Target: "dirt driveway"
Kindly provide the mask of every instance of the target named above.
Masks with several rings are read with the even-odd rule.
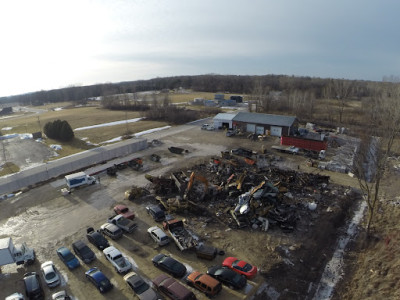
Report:
[[[252,142],[244,138],[227,138],[223,132],[202,131],[196,124],[183,126],[174,130],[173,134],[155,133],[146,137],[150,140],[156,138],[162,141],[161,145],[142,151],[139,155],[144,158],[144,169],[138,172],[130,169],[121,170],[115,178],[101,173],[100,184],[79,189],[66,196],[61,195],[60,190],[63,186],[63,180],[53,181],[15,197],[0,202],[0,231],[2,237],[11,236],[15,243],[25,241],[36,251],[38,260],[34,265],[26,267],[11,265],[1,267],[0,282],[0,297],[2,298],[17,291],[23,292],[22,278],[24,273],[32,270],[39,271],[41,263],[48,260],[54,261],[62,276],[62,286],[52,290],[45,287],[46,299],[50,299],[51,294],[61,289],[66,289],[77,299],[132,299],[132,292],[99,251],[90,246],[96,252],[97,260],[88,265],[82,264],[80,268],[70,272],[61,262],[56,254],[56,249],[62,246],[70,247],[73,242],[79,239],[86,241],[85,233],[88,226],[99,228],[112,213],[112,207],[118,203],[126,204],[136,212],[137,230],[112,243],[131,260],[135,270],[149,280],[162,272],[151,264],[152,257],[161,252],[171,255],[186,264],[188,270],[197,270],[205,272],[209,266],[221,263],[226,256],[236,256],[244,259],[259,267],[260,273],[255,279],[251,280],[243,290],[237,291],[224,287],[217,299],[280,299],[301,299],[309,286],[316,279],[327,258],[336,239],[336,228],[340,226],[341,221],[331,209],[326,218],[319,219],[316,214],[308,213],[310,217],[299,230],[289,234],[276,230],[265,232],[249,228],[242,230],[236,230],[209,217],[207,213],[195,215],[191,214],[182,215],[187,221],[188,227],[192,230],[203,240],[225,251],[225,256],[219,256],[213,261],[198,260],[194,253],[182,253],[172,244],[161,248],[157,247],[145,231],[156,223],[146,214],[145,205],[156,202],[150,199],[131,202],[124,199],[124,192],[132,186],[146,186],[150,183],[144,177],[146,173],[156,176],[167,174],[172,170],[181,169],[190,169],[195,163],[203,163],[212,156],[220,155],[220,151],[240,146],[261,151],[262,142]],[[115,288],[110,292],[102,296],[84,277],[84,272],[93,266],[97,266],[110,278]],[[188,153],[180,155],[170,153],[167,148],[173,145],[187,149]],[[159,154],[162,158],[160,163],[150,161],[149,156],[152,152]],[[293,167],[299,165],[295,158],[287,157],[287,165]],[[265,148],[277,142],[274,137],[264,143]],[[193,289],[198,299],[207,299],[204,295]],[[301,273],[307,270],[312,274],[301,277]],[[326,223],[332,220],[339,223],[334,226]],[[324,209],[332,203],[327,200]],[[314,231],[320,225],[324,227]]]

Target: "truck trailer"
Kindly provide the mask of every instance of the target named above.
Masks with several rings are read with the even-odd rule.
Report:
[[[66,183],[69,190],[83,185],[88,185],[96,183],[96,179],[92,176],[90,176],[83,172],[79,172],[77,173],[76,173],[68,175],[65,176]]]

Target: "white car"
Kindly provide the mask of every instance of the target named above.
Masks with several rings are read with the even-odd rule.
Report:
[[[154,227],[150,227],[147,231],[153,240],[160,246],[161,246],[165,245],[169,243],[169,238],[163,230],[157,226],[152,226]]]
[[[60,283],[60,277],[57,272],[55,267],[52,261],[45,261],[41,266],[41,270],[46,284],[50,287],[55,287],[59,285]]]
[[[70,300],[71,298],[71,297],[67,295],[66,291],[63,290],[53,294],[52,296],[52,300]]]
[[[11,295],[6,297],[5,300],[24,300],[24,296],[20,293],[15,293]]]
[[[111,263],[114,267],[117,272],[120,273],[124,273],[128,271],[133,267],[127,258],[123,256],[121,252],[113,246],[110,246],[103,250],[103,252],[105,256]]]

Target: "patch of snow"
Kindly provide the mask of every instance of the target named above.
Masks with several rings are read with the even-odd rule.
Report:
[[[51,147],[49,148],[53,148],[52,149],[57,151],[62,150],[62,146],[61,145],[53,144],[49,146]]]
[[[1,136],[0,137],[1,140],[5,139],[9,139],[14,138],[20,136],[17,134],[10,134]]]
[[[168,129],[172,126],[163,126],[165,127],[160,127],[147,130],[134,134],[135,137],[137,137],[147,134],[163,130]]]
[[[353,238],[357,232],[357,227],[363,217],[364,211],[367,206],[366,201],[362,201],[358,209],[355,213],[350,223],[344,236],[340,237],[337,244],[336,249],[331,259],[327,264],[325,268],[313,298],[315,300],[320,300],[331,299],[333,291],[336,285],[343,276],[343,269],[344,265],[343,258],[347,244]]]
[[[60,111],[64,109],[61,107],[57,108],[53,108],[53,111]]]
[[[6,131],[10,130],[14,127],[5,127],[0,130]]]
[[[32,139],[33,138],[32,134],[25,133],[27,134],[19,134],[20,139]]]
[[[119,125],[127,123],[132,123],[137,122],[143,119],[144,118],[133,118],[135,119],[124,120],[112,122],[99,124],[95,125],[82,127],[74,129],[74,131],[77,131],[91,129],[95,128],[112,126]]]
[[[117,142],[122,140],[122,136],[118,136],[120,137],[113,138],[113,139],[101,142],[100,144],[105,144],[110,143]]]

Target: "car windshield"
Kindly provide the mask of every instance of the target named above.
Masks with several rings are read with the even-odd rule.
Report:
[[[149,289],[149,285],[146,282],[142,281],[141,280],[140,284],[137,285],[133,288],[136,294],[140,295],[141,294]]]
[[[243,279],[243,277],[238,274],[235,274],[235,275],[232,279],[233,282],[237,284],[239,284]]]
[[[251,265],[247,263],[243,266],[244,267],[239,266],[239,262],[241,261],[237,260],[231,265],[235,268],[242,271],[247,272],[251,270],[252,269],[252,265]]]
[[[129,210],[126,206],[126,208],[124,208],[120,210],[122,212],[120,213],[125,213],[129,212]]]
[[[56,277],[56,274],[54,272],[50,272],[46,274],[45,277],[46,280],[51,280]]]

